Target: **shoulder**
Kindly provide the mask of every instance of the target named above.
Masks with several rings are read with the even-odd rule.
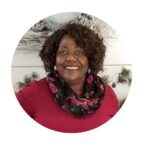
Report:
[[[117,108],[119,108],[119,102],[117,97],[112,87],[106,84],[105,87],[105,93],[104,100],[109,103],[113,105]]]
[[[21,93],[21,94],[26,96],[27,97],[31,96],[29,97],[31,97],[38,94],[41,89],[46,89],[48,85],[47,86],[46,78],[43,78],[41,79],[37,81],[38,80],[33,80],[32,82],[21,89],[15,94],[18,95]]]
[[[109,95],[114,94],[115,96],[115,94],[112,87],[110,85],[106,84],[105,85],[105,93],[107,94],[111,94]]]
[[[105,94],[111,96],[116,96],[116,95],[113,89],[110,85],[106,84],[105,85]]]

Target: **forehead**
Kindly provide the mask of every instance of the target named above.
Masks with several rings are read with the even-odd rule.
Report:
[[[68,35],[64,35],[61,40],[59,44],[59,46],[63,46],[64,44],[64,46],[68,45],[69,47],[69,45],[76,46],[77,45],[74,39]]]

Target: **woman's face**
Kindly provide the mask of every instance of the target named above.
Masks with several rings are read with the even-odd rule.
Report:
[[[88,62],[88,58],[87,58],[83,49],[78,46],[74,40],[70,37],[66,35],[65,35],[60,42],[59,47],[57,52],[56,61],[56,66],[58,71],[63,78],[67,83],[79,82],[84,80],[85,78],[85,76],[89,66]]]

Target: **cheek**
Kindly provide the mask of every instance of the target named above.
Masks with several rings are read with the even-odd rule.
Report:
[[[64,60],[62,58],[58,57],[56,57],[56,67],[58,72],[63,76],[64,69],[63,64],[64,66]]]
[[[89,66],[88,60],[87,59],[83,59],[85,60],[82,60],[82,65],[84,66],[85,70],[88,70]]]
[[[58,67],[62,65],[63,63],[63,59],[59,58],[61,57],[56,57],[56,66],[58,66]]]

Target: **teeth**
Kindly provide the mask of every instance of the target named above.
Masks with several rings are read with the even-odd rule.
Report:
[[[66,67],[66,69],[75,70],[76,70],[80,67],[71,66],[73,67]]]

